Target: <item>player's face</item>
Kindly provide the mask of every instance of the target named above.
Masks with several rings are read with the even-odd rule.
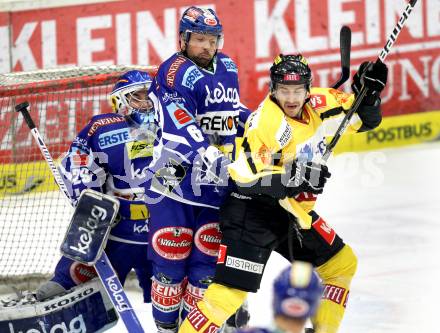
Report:
[[[287,85],[278,83],[274,92],[274,96],[283,110],[286,115],[292,118],[300,118],[301,114],[301,111],[307,97],[309,97],[309,93],[304,85]]]
[[[191,33],[190,39],[186,46],[186,50],[188,57],[192,60],[198,65],[202,67],[207,67],[212,60],[214,56],[217,49],[218,41],[218,36],[206,34],[195,33]]]
[[[147,93],[147,89],[141,89],[128,94],[127,99],[129,106],[133,108],[133,109],[144,110],[150,110],[153,106],[151,101],[148,97]]]

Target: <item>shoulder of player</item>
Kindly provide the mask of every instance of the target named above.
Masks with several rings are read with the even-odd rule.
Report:
[[[191,89],[198,80],[204,76],[201,70],[191,60],[179,53],[176,53],[164,62],[159,68],[157,78],[161,81],[160,83],[165,85],[169,88],[176,88],[181,86],[186,87]]]
[[[248,137],[250,138],[255,135],[268,146],[273,147],[281,147],[285,146],[292,136],[292,130],[285,118],[284,114],[277,104],[268,96],[267,96],[256,111],[250,115],[247,121],[248,131]]]
[[[309,104],[314,111],[318,113],[322,113],[336,108],[344,107],[345,109],[347,104],[351,104],[353,99],[355,95],[347,93],[343,91],[331,88],[312,87],[310,93],[311,94]]]
[[[258,116],[254,116],[259,118],[258,121],[261,124],[257,127],[262,131],[272,133],[277,130],[280,123],[284,118],[284,114],[278,105],[271,99],[270,95],[268,95],[258,108],[255,113],[259,114]]]
[[[87,125],[83,130],[86,134],[86,136],[91,137],[97,134],[102,132],[104,130],[108,130],[110,126],[113,128],[126,127],[126,122],[125,117],[119,114],[113,113],[104,113],[106,114],[101,114],[93,116]]]
[[[223,65],[228,72],[233,72],[238,74],[238,68],[234,61],[228,56],[226,54],[219,52],[217,55],[217,63],[223,64]]]

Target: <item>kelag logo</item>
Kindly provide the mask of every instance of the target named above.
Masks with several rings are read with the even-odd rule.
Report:
[[[376,130],[367,132],[367,144],[375,141],[380,142],[390,142],[400,140],[409,140],[414,138],[418,138],[429,137],[432,133],[432,122],[427,122],[416,125],[405,125]]]

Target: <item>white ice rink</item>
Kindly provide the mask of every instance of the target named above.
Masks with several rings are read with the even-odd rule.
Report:
[[[440,328],[434,322],[435,316],[440,315],[440,258],[440,142],[398,149],[358,154],[343,154],[332,159],[329,164],[332,174],[324,194],[319,198],[317,210],[326,220],[356,252],[359,261],[357,273],[353,281],[345,317],[340,328],[340,333],[389,333],[440,332]],[[260,291],[250,295],[251,325],[268,326],[271,322],[271,284],[274,276],[289,263],[277,255],[272,255],[265,273]],[[129,295],[146,332],[151,333],[156,331],[151,316],[151,306],[141,303],[140,293],[130,291]],[[126,332],[121,322],[109,332]]]

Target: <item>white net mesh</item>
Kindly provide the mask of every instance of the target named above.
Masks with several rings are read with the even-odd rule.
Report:
[[[93,115],[112,111],[107,97],[117,78],[121,73],[133,68],[154,71],[154,67],[126,67],[110,66],[103,67],[68,68],[46,71],[0,74],[0,285],[29,278],[42,277],[51,274],[60,255],[58,250],[71,215],[71,209],[55,184],[51,173],[21,115],[14,110],[16,105],[25,101],[30,102],[30,113],[53,158],[57,160],[67,150],[70,143]]]

